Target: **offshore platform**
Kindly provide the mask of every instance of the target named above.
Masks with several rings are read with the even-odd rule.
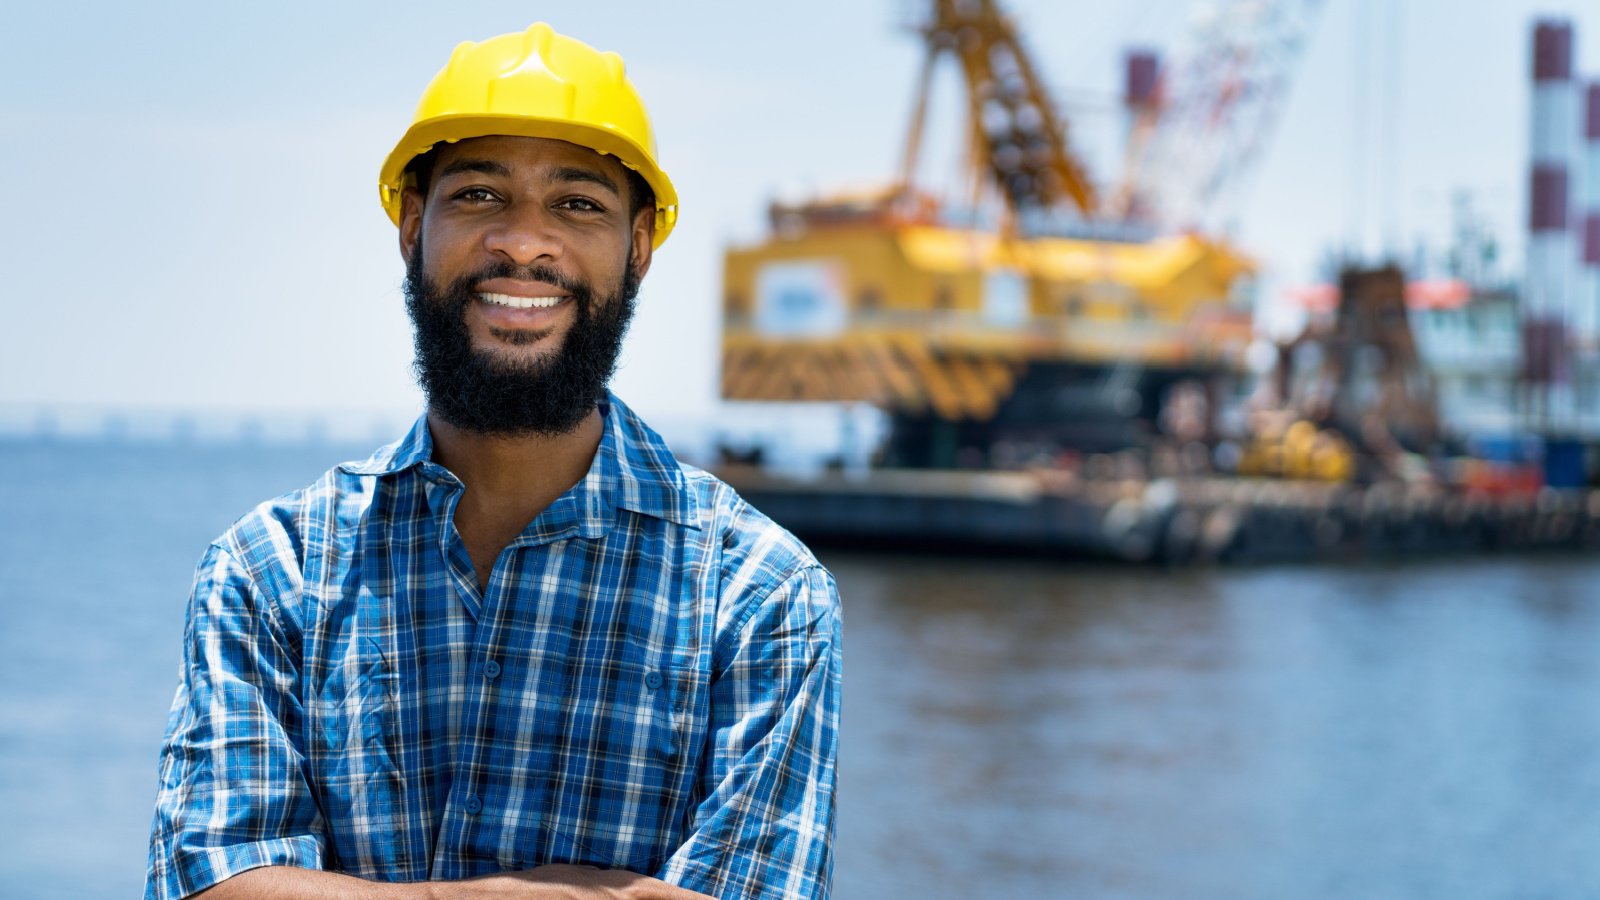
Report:
[[[1253,559],[1600,542],[1600,494],[1585,493],[1587,475],[1553,493],[1528,481],[1526,459],[1462,460],[1448,473],[1436,461],[1447,450],[1428,377],[1407,323],[1407,279],[1393,266],[1345,270],[1330,309],[1291,343],[1265,346],[1253,327],[1255,262],[1218,235],[1236,196],[1267,141],[1321,2],[1317,0],[1234,0],[1199,27],[1187,52],[1168,65],[1148,50],[1126,56],[1124,100],[1128,124],[1121,177],[1099,183],[1073,150],[1070,130],[1013,23],[992,0],[929,0],[915,27],[926,51],[900,173],[882,188],[771,204],[767,240],[726,252],[721,396],[734,401],[871,403],[885,413],[888,434],[867,472],[834,470],[810,479],[783,478],[730,455],[720,473],[779,522],[812,539],[997,549],[1026,548],[1142,560]],[[947,59],[957,64],[966,86],[964,205],[957,215],[915,181],[934,72]],[[1529,372],[1549,370],[1546,351]],[[1527,334],[1547,337],[1542,318]]]

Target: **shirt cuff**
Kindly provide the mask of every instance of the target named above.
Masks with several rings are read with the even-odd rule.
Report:
[[[755,872],[739,872],[686,860],[676,860],[663,875],[665,880],[678,886],[724,900],[827,900],[828,892],[826,885],[820,884],[809,878],[791,872],[777,873],[792,876],[799,884],[756,883]]]
[[[211,887],[247,870],[269,866],[288,866],[318,870],[323,868],[322,844],[319,838],[312,835],[299,835],[230,845],[180,851],[178,860],[170,860],[163,877],[157,878],[153,872],[146,894],[146,900],[180,900]]]

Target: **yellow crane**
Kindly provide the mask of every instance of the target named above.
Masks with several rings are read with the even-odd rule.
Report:
[[[1070,204],[1087,215],[1096,207],[1095,191],[1083,166],[1068,146],[1066,122],[1059,116],[1011,21],[1002,15],[994,0],[934,0],[931,17],[918,29],[925,43],[925,53],[901,176],[902,189],[910,189],[920,149],[933,74],[940,59],[948,55],[958,60],[968,88],[967,101],[970,158],[975,171],[985,173],[1003,197],[1009,212]]]
[[[725,256],[722,396],[728,400],[868,402],[886,410],[908,443],[922,440],[930,428],[964,431],[942,442],[986,445],[1004,428],[1035,428],[1073,416],[1060,399],[1136,390],[1135,414],[1153,417],[1162,390],[1177,382],[1242,373],[1253,326],[1246,286],[1255,266],[1224,243],[1189,232],[1132,239],[1106,239],[1094,184],[1070,145],[1067,126],[1015,29],[994,0],[929,0],[926,20],[917,28],[926,50],[899,178],[880,189],[769,206],[770,236],[755,245],[730,247]],[[933,73],[947,58],[957,61],[965,81],[969,176],[1003,203],[998,226],[988,229],[948,222],[936,197],[913,184]],[[1081,225],[1078,234],[1029,232],[1029,219],[1071,211]],[[901,464],[949,465],[952,454],[943,451]]]

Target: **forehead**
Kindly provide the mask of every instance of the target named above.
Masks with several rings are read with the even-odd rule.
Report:
[[[540,169],[580,167],[594,168],[620,181],[625,177],[625,168],[614,158],[566,141],[544,138],[495,135],[467,139],[439,145],[434,149],[437,156],[436,171],[441,171],[460,158],[500,163],[514,174],[521,172],[532,174]]]

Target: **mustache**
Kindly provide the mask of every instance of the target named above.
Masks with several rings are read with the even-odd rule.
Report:
[[[592,292],[587,282],[567,275],[548,265],[536,265],[522,266],[503,260],[488,265],[457,280],[456,285],[463,288],[465,292],[470,292],[470,286],[482,281],[502,278],[548,284],[574,296],[578,300],[587,302]]]
[[[414,371],[433,412],[459,427],[483,434],[569,434],[604,395],[633,312],[639,282],[632,267],[625,269],[618,289],[597,294],[582,278],[570,277],[548,265],[517,265],[505,259],[485,261],[471,274],[437,282],[422,269],[420,246],[409,257],[402,289],[414,328]],[[572,297],[576,306],[571,327],[554,353],[533,361],[502,360],[491,348],[475,348],[466,324],[475,293],[474,284],[497,277],[549,283]]]

